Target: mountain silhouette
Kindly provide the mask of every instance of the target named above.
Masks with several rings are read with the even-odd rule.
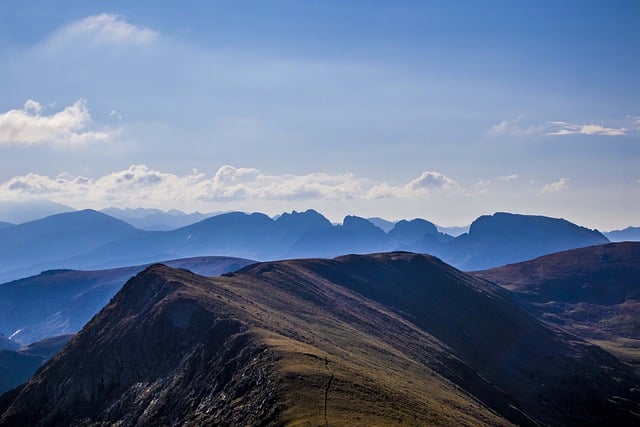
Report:
[[[332,257],[347,253],[363,253],[390,250],[391,246],[386,233],[366,219],[355,216],[345,216],[342,225],[312,229],[301,235],[288,252],[287,257]]]
[[[565,220],[541,216],[510,214],[512,213],[497,213],[491,216],[481,216],[471,224],[469,232],[456,238],[451,248],[445,251],[442,258],[451,264],[466,270],[478,270],[528,260],[539,256],[564,250],[607,243],[608,239],[598,231],[578,226]]]
[[[604,234],[609,240],[613,242],[632,241],[640,241],[640,227],[631,227],[631,226],[624,229],[611,231],[604,233]]]
[[[119,220],[93,210],[84,210],[54,215],[42,219],[20,224],[0,230],[0,272],[0,280],[18,275],[24,276],[35,273],[48,268],[55,268],[56,263],[90,251],[107,243],[125,238],[137,234],[139,230]]]
[[[0,230],[0,282],[28,276],[50,269],[106,269],[157,262],[168,259],[204,256],[229,256],[263,261],[287,258],[314,257],[331,257],[353,253],[360,254],[397,250],[432,254],[461,269],[476,270],[522,261],[553,252],[609,242],[599,231],[584,228],[562,219],[503,213],[480,217],[472,224],[469,233],[454,237],[438,232],[434,223],[421,219],[398,221],[387,234],[364,217],[346,216],[342,224],[334,225],[315,210],[286,213],[274,219],[260,213],[231,212],[214,216],[193,224],[170,231],[143,231],[96,211],[87,210],[58,215]]]
[[[204,220],[214,214],[204,214],[197,212],[187,214],[179,210],[173,209],[165,212],[159,209],[140,208],[130,209],[132,208],[121,209],[112,207],[110,208],[102,209],[101,212],[126,222],[131,225],[142,230],[155,231],[166,231],[175,229],[189,225]]]
[[[33,221],[57,214],[75,211],[75,209],[65,205],[47,200],[31,200],[15,201],[3,200],[0,204],[0,221],[4,221],[16,224]]]

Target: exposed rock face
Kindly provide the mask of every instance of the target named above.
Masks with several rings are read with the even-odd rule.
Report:
[[[20,389],[21,400],[2,416],[1,425],[60,425],[101,423],[110,424],[121,422],[125,425],[172,425],[185,422],[195,425],[211,424],[246,425],[268,424],[277,414],[277,389],[271,375],[274,356],[247,331],[247,326],[223,314],[218,316],[206,309],[195,299],[171,299],[171,294],[179,287],[179,283],[166,283],[163,275],[167,267],[154,267],[145,274],[130,281],[119,295],[70,343],[68,347],[31,382]],[[43,402],[35,407],[22,402]]]

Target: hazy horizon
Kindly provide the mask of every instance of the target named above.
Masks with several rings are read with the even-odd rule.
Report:
[[[506,3],[501,1],[448,3],[413,1],[389,2],[321,2],[266,1],[258,3],[190,2],[51,2],[7,0],[0,8],[0,202],[42,198],[77,208],[140,207],[207,212],[235,210],[275,213],[313,208],[335,222],[348,214],[391,219],[422,217],[442,226],[464,226],[479,216],[500,211],[563,218],[586,227],[611,230],[640,225],[640,45],[640,3],[631,1]]]

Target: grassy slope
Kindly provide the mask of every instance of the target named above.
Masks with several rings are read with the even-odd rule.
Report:
[[[123,420],[126,416],[109,409],[132,400],[148,406],[155,389],[155,407],[147,410],[161,420],[172,401],[189,402],[187,423],[228,422],[234,415],[224,415],[215,405],[223,396],[236,395],[225,407],[235,409],[235,413],[258,413],[257,400],[279,410],[274,424],[313,425],[395,425],[402,421],[406,425],[507,425],[506,421],[431,368],[429,364],[440,364],[451,358],[446,348],[419,329],[393,313],[359,295],[314,278],[309,283],[298,278],[270,283],[245,275],[211,279],[155,265],[128,283],[120,294],[58,355],[26,385],[0,422],[23,422],[31,417],[45,417],[64,425],[68,414],[79,419],[93,413],[110,421]],[[225,320],[240,331],[223,338],[225,343],[238,334],[246,337],[243,347],[251,353],[238,368],[209,379],[211,372],[228,365],[242,354],[233,352],[201,372],[194,374],[191,360],[196,360],[195,352],[211,333],[208,326]],[[265,390],[250,399],[234,385],[234,375],[252,378],[251,372],[264,372],[259,384],[274,384],[269,389],[278,396],[276,405]],[[224,376],[231,377],[214,398],[202,398],[203,390],[195,388],[200,383],[212,387]],[[194,313],[207,317],[201,329],[194,329]],[[128,366],[136,353],[148,370]],[[203,402],[210,402],[212,414],[197,410]],[[79,385],[60,393],[59,382]],[[14,397],[5,395],[0,404],[1,412]],[[185,355],[176,360],[177,368],[167,362],[174,354]],[[182,336],[189,341],[182,344],[172,341]],[[124,369],[117,360],[128,360]],[[171,413],[180,414],[180,408],[171,408]],[[138,391],[136,384],[144,384],[143,391]],[[129,406],[128,413],[141,413]],[[179,330],[189,322],[188,331]],[[95,378],[102,378],[101,385],[95,383]],[[33,401],[41,402],[36,410]]]
[[[265,331],[267,345],[275,347],[282,358],[279,365],[284,379],[282,383],[286,409],[282,420],[293,425],[324,425],[324,389],[332,378],[327,403],[327,420],[330,425],[369,425],[403,423],[407,425],[443,424],[476,425],[496,425],[506,423],[435,370],[448,363],[460,369],[461,373],[472,374],[458,360],[451,360],[448,349],[432,337],[388,309],[307,272],[292,268],[283,263],[274,268],[272,264],[259,265],[255,268],[267,268],[269,277],[264,280],[241,274],[222,285],[246,302],[245,308]]]

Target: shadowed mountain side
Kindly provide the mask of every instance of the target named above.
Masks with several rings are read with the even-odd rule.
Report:
[[[17,350],[0,350],[0,394],[20,385],[27,381],[36,371],[40,367],[50,358],[58,352],[74,335],[63,335],[46,339]]]
[[[593,423],[606,414],[610,417],[620,409],[610,405],[609,398],[614,395],[627,396],[626,408],[637,412],[638,395],[630,392],[639,381],[628,368],[606,352],[566,334],[548,329],[523,310],[504,290],[473,278],[431,257],[400,253],[365,256],[348,256],[330,260],[317,260],[305,262],[304,267],[338,284],[391,307],[447,345],[482,376],[517,400],[519,407],[543,423]],[[239,272],[260,268],[257,264],[246,268]],[[617,381],[626,385],[621,387]]]
[[[88,424],[93,423],[217,425],[275,425],[304,423],[312,425],[419,425],[456,423],[460,425],[507,425],[505,421],[435,371],[428,364],[483,381],[424,332],[373,302],[323,281],[315,284],[302,276],[274,282],[243,275],[227,278],[209,279],[155,265],[129,281],[113,301],[86,326],[67,347],[25,385],[0,397],[0,425],[39,422],[49,425]]]
[[[14,339],[24,344],[40,340],[46,337],[68,333],[75,333],[111,299],[128,279],[146,267],[142,265],[109,270],[91,271],[59,270],[48,271],[35,276],[0,285],[0,330],[10,334],[15,334]],[[185,268],[205,276],[215,276],[241,268],[253,262],[245,259],[222,257],[199,257],[167,261],[166,264],[178,268]]]
[[[390,231],[394,228],[395,222],[389,221],[379,217],[369,217],[371,218],[367,218],[367,220],[377,227],[381,229],[386,233]]]
[[[326,227],[313,229],[301,235],[299,239],[293,244],[288,252],[287,257],[333,257],[347,253],[364,253],[393,250],[393,246],[386,233],[366,219],[354,216],[346,216],[341,226]]]
[[[12,227],[14,226],[14,224],[6,222],[4,222],[0,221],[0,229],[2,229]]]
[[[477,270],[528,260],[539,256],[564,250],[600,244],[608,243],[608,239],[598,231],[578,226],[565,220],[540,216],[509,214],[511,213],[497,213],[491,216],[481,216],[472,223],[468,234],[464,234],[456,238],[452,247],[446,249],[442,254],[442,259],[458,268],[465,270]]]
[[[535,424],[581,425],[608,422],[621,426],[638,423],[638,380],[629,367],[604,351],[567,334],[549,329],[524,311],[503,289],[455,270],[432,257],[407,253],[341,257],[335,260],[301,260],[255,264],[223,277],[209,279],[155,264],[131,279],[111,302],[66,347],[27,384],[0,397],[0,425],[28,423],[35,418],[50,426],[83,423],[257,425],[306,424],[313,425],[504,425],[509,420],[520,425]]]
[[[525,262],[473,273],[475,275],[492,281],[516,293],[525,300],[532,303],[543,318],[584,337],[591,339],[622,356],[640,367],[640,242],[625,242],[595,246],[556,253]]]

